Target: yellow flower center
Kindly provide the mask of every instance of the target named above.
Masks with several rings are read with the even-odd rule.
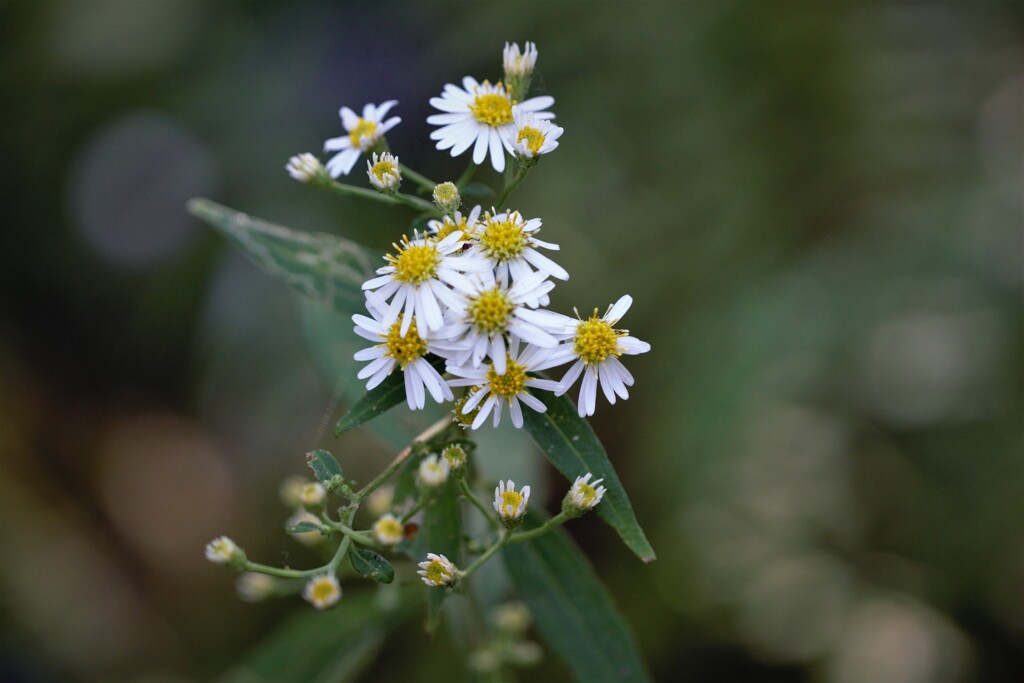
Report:
[[[501,493],[502,502],[501,506],[502,514],[510,517],[514,515],[523,501],[523,496],[518,492],[512,490]]]
[[[522,142],[526,139],[526,145],[535,157],[539,152],[541,147],[546,139],[541,131],[532,127],[524,127],[518,133],[517,138],[517,142]]]
[[[577,328],[574,349],[575,353],[587,364],[599,363],[611,356],[618,357],[622,353],[618,346],[618,337],[624,335],[625,331],[615,331],[610,324],[598,318],[595,310],[594,315],[589,319],[580,323]]]
[[[597,497],[597,493],[594,487],[588,484],[582,483],[578,483],[578,494],[580,498],[582,498],[584,505],[590,506]]]
[[[509,400],[525,391],[527,377],[525,367],[517,363],[507,356],[506,365],[506,374],[498,375],[492,365],[486,376],[490,386],[491,393],[501,398]]]
[[[479,386],[472,386],[467,391],[465,395],[460,397],[455,400],[454,405],[455,422],[461,426],[468,428],[470,427],[480,411],[481,404],[479,403],[467,413],[463,413],[463,408],[470,397],[477,392],[480,388]]]
[[[377,127],[377,123],[371,120],[364,119],[360,117],[354,127],[350,130],[349,135],[350,141],[353,147],[363,149],[363,141],[364,137],[368,142],[374,141]]]
[[[518,220],[519,213],[506,214],[505,220],[498,221],[493,218],[489,219],[480,237],[480,243],[487,256],[500,262],[518,258],[526,248],[528,241],[528,237]]]
[[[408,241],[403,241],[403,246],[393,245],[399,253],[397,257],[389,254],[384,258],[397,269],[394,274],[395,279],[401,282],[413,284],[419,284],[434,277],[441,258],[433,242],[429,240],[425,244],[409,245]]]
[[[403,370],[410,363],[426,354],[426,344],[420,337],[417,332],[415,317],[414,315],[405,337],[401,336],[401,325],[403,316],[401,314],[398,319],[388,330],[386,345],[387,349],[385,355],[398,361]]]
[[[311,593],[314,602],[324,603],[333,599],[336,594],[336,589],[332,582],[326,579],[318,582],[313,586]]]
[[[487,94],[478,94],[469,106],[471,112],[478,122],[497,128],[512,123],[514,119],[512,111],[513,102],[509,96],[503,93],[491,93]]]
[[[433,560],[427,568],[426,571],[426,578],[436,584],[442,584],[447,582],[448,578],[448,574],[445,568],[441,562],[437,560]]]
[[[457,186],[451,182],[446,182],[436,186],[433,192],[434,200],[439,203],[446,203],[456,201],[460,199],[460,197]]]
[[[400,539],[403,535],[403,527],[399,520],[392,518],[385,518],[378,521],[376,525],[376,530],[379,535],[389,539]]]
[[[489,334],[504,331],[514,307],[507,295],[498,287],[484,291],[471,300],[467,308],[468,317],[477,330]]]
[[[458,230],[462,233],[461,238],[468,241],[471,237],[471,231],[467,224],[467,217],[462,217],[460,221],[456,222],[447,216],[443,220],[442,225],[435,237],[439,242]]]
[[[382,184],[387,183],[389,179],[386,179],[385,176],[389,175],[393,178],[398,176],[396,165],[389,161],[381,160],[371,166],[371,172]]]

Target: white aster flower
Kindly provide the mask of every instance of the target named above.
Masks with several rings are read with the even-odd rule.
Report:
[[[319,482],[312,482],[304,485],[300,491],[299,496],[302,505],[308,508],[317,508],[322,506],[326,493],[326,489]]]
[[[471,364],[479,368],[485,356],[489,356],[499,374],[505,374],[505,356],[512,337],[543,348],[556,349],[559,340],[551,333],[564,331],[566,316],[536,308],[546,302],[548,293],[554,286],[546,277],[545,273],[532,273],[517,281],[510,287],[495,282],[490,273],[473,277],[469,289],[459,288],[457,301],[446,314],[447,325],[438,333],[441,338],[436,344],[439,353],[457,365]]]
[[[519,525],[526,513],[530,492],[530,486],[525,486],[517,493],[513,480],[501,481],[495,489],[495,495],[493,506],[503,524],[509,529]]]
[[[428,117],[427,123],[442,126],[431,133],[430,138],[437,141],[437,150],[450,149],[452,157],[461,155],[473,146],[473,162],[480,165],[490,153],[491,166],[500,173],[505,169],[505,150],[512,151],[506,138],[514,125],[514,111],[534,112],[538,120],[554,119],[554,114],[546,110],[553,105],[554,99],[549,96],[535,97],[516,103],[501,82],[493,86],[487,81],[480,83],[468,76],[463,79],[462,88],[452,84],[446,84],[440,97],[430,98],[431,105],[442,112]]]
[[[498,374],[495,363],[480,367],[447,365],[447,371],[457,377],[448,381],[451,387],[466,386],[474,387],[460,410],[464,414],[468,414],[480,405],[479,411],[470,427],[477,430],[493,411],[493,426],[499,426],[503,405],[507,403],[513,424],[520,429],[523,425],[521,402],[538,412],[546,412],[546,405],[529,392],[530,388],[554,391],[560,386],[557,382],[537,378],[527,374],[551,367],[546,360],[551,352],[529,344],[520,355],[518,339],[512,338],[505,361],[505,372]]]
[[[560,381],[559,395],[565,394],[583,373],[583,380],[578,402],[578,412],[581,417],[593,415],[596,408],[596,393],[599,385],[609,403],[614,404],[617,396],[624,400],[628,398],[627,386],[633,386],[634,378],[618,358],[622,355],[634,355],[647,352],[651,348],[649,344],[629,335],[628,330],[615,329],[614,325],[625,315],[632,303],[632,296],[624,295],[599,318],[596,309],[591,317],[585,320],[576,320],[566,317],[570,342],[561,346],[550,355],[551,367],[576,360]]]
[[[489,260],[493,266],[498,283],[505,283],[527,277],[536,270],[561,280],[569,280],[569,275],[566,270],[539,252],[537,248],[560,250],[559,245],[539,240],[536,236],[542,225],[541,218],[524,219],[518,211],[506,211],[495,215],[487,214],[479,224],[467,256],[483,257]]]
[[[404,536],[404,529],[401,521],[392,514],[388,513],[381,516],[373,525],[373,532],[376,539],[381,545],[392,546],[400,542]]]
[[[604,479],[597,479],[590,483],[593,474],[589,473],[576,478],[569,490],[563,503],[563,507],[573,508],[579,512],[584,512],[594,508],[599,504],[606,491],[605,487],[599,485]]]
[[[503,67],[506,78],[517,76],[528,76],[533,73],[538,56],[538,52],[535,43],[527,41],[525,45],[525,49],[521,52],[518,44],[506,42],[503,51]]]
[[[427,559],[417,564],[421,568],[417,573],[422,577],[422,581],[428,586],[437,587],[445,587],[452,586],[459,580],[459,571],[454,564],[445,556],[428,552]]]
[[[514,118],[514,127],[509,136],[508,142],[516,154],[526,159],[532,159],[551,152],[558,146],[558,139],[565,129],[554,125],[548,121],[538,120],[530,113],[517,111]]]
[[[382,192],[395,192],[399,187],[402,179],[398,158],[387,151],[379,155],[373,152],[372,159],[367,161],[367,172],[370,183],[378,190]]]
[[[321,610],[331,607],[340,600],[342,591],[339,583],[334,575],[317,575],[310,579],[305,586],[302,593],[303,597],[315,607]]]
[[[449,473],[449,466],[446,460],[434,454],[424,458],[421,462],[418,471],[418,480],[424,487],[433,488],[441,486],[447,481]]]
[[[428,233],[436,239],[442,240],[454,233],[458,233],[462,242],[469,242],[475,238],[479,216],[483,207],[476,205],[466,216],[456,209],[452,215],[446,215],[441,219],[433,219],[428,221],[427,225]]]
[[[379,276],[364,283],[362,287],[372,305],[383,312],[382,322],[387,326],[404,315],[400,332],[403,337],[415,317],[420,337],[428,337],[428,331],[440,329],[444,323],[441,304],[450,305],[457,301],[449,286],[469,287],[464,272],[485,272],[491,268],[485,259],[473,256],[459,256],[463,242],[460,234],[453,233],[442,239],[427,236],[422,238],[414,232],[414,239],[403,238],[400,244],[393,244],[396,253],[384,257],[389,264],[375,271]]]
[[[354,111],[347,107],[342,107],[339,113],[347,134],[325,141],[324,151],[337,151],[340,152],[326,163],[327,172],[336,179],[340,175],[348,175],[361,154],[370,151],[385,133],[401,121],[400,117],[383,118],[398,101],[392,100],[378,105],[368,104],[364,106],[362,116],[358,116]]]
[[[275,586],[275,582],[273,578],[267,575],[253,572],[247,572],[240,575],[236,581],[235,585],[238,596],[243,600],[250,602],[259,602],[274,594]]]
[[[245,561],[245,555],[241,548],[237,546],[233,540],[226,536],[220,536],[207,544],[205,547],[205,556],[207,560],[217,564],[237,564]]]
[[[422,409],[425,405],[425,399],[427,392],[438,403],[453,400],[454,396],[439,373],[425,358],[426,354],[432,351],[432,341],[420,336],[417,330],[418,326],[409,326],[400,313],[398,320],[390,323],[383,322],[381,311],[369,304],[367,308],[373,318],[357,314],[351,318],[356,324],[354,331],[358,336],[376,343],[372,347],[356,352],[353,357],[358,361],[371,361],[357,375],[357,379],[367,379],[367,390],[374,389],[398,366],[404,375],[407,403],[412,410]],[[409,327],[404,333],[402,327]]]
[[[293,179],[306,183],[310,183],[325,170],[320,161],[313,155],[309,153],[303,153],[290,157],[285,169]]]

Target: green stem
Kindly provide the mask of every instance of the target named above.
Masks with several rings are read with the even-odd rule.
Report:
[[[462,572],[461,579],[463,580],[467,579],[498,551],[510,538],[510,532],[505,529],[496,543],[491,546],[476,560],[465,570]]]
[[[465,478],[461,478],[459,484],[464,497],[472,503],[482,514],[492,528],[498,528],[499,522],[480,500],[476,496],[467,482]]]
[[[324,567],[320,567],[308,570],[295,570],[275,567],[258,563],[247,561],[244,567],[244,571],[260,573],[283,578],[304,578],[313,576],[324,572]]]
[[[343,538],[334,556],[326,567],[329,574],[333,575],[346,555],[352,540],[352,535],[346,534]],[[347,528],[351,524],[358,506],[354,505],[350,507],[349,512],[343,519],[339,526],[344,526]]]
[[[516,534],[511,538],[509,542],[514,543],[523,542],[534,538],[548,532],[553,528],[571,519],[564,513],[561,513],[551,518],[539,527],[528,531],[524,531]]]
[[[404,164],[399,163],[399,167],[401,171],[403,178],[408,178],[423,188],[432,192],[437,183],[414,171]]]
[[[529,167],[520,167],[518,172],[511,182],[507,183],[502,192],[495,205],[499,211],[502,209],[506,200],[513,190],[517,188],[520,183],[525,179],[529,171]]]
[[[373,536],[372,532],[367,530],[361,531],[357,531],[342,523],[333,523],[332,527],[352,538],[353,541],[362,545],[367,545],[376,547],[377,543]]]
[[[330,190],[338,194],[345,196],[363,199],[374,202],[390,205],[407,205],[421,211],[430,211],[437,214],[436,207],[430,202],[414,196],[397,193],[393,195],[386,194],[370,189],[344,184],[326,178],[315,184]]]
[[[404,525],[418,512],[425,507],[431,500],[432,496],[423,496],[410,510],[403,515],[400,521]]]
[[[464,172],[456,182],[456,186],[461,190],[472,178],[478,166],[471,161]]]
[[[416,446],[426,442],[446,429],[452,422],[450,416],[445,416],[429,427],[414,439],[411,444],[401,451],[387,468],[383,471],[373,480],[349,499],[356,505],[363,499],[386,482],[402,465],[411,454]]]

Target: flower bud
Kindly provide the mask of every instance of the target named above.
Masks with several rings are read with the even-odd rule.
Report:
[[[236,591],[240,599],[250,602],[259,602],[273,595],[275,588],[275,580],[268,575],[254,572],[245,572],[239,576],[235,583]]]
[[[563,512],[572,517],[581,516],[598,505],[606,491],[605,487],[599,485],[604,479],[597,479],[592,483],[588,482],[593,474],[589,473],[577,478],[563,500],[562,507]]]
[[[466,452],[463,447],[457,444],[451,444],[443,450],[441,455],[449,467],[450,473],[456,476],[462,476],[465,472],[468,462],[468,457]]]
[[[515,491],[514,482],[511,480],[499,482],[499,486],[495,488],[495,497],[493,506],[498,515],[501,522],[508,530],[520,525],[526,513],[530,492],[530,486],[524,486],[519,492]]]
[[[220,536],[207,544],[205,548],[205,556],[210,561],[219,564],[223,564],[235,569],[240,569],[245,566],[247,559],[243,550],[235,544],[233,540],[226,536]]]
[[[292,178],[301,182],[309,184],[315,181],[325,173],[324,167],[318,159],[313,155],[309,153],[304,153],[290,157],[286,169]]]
[[[310,510],[317,510],[322,508],[326,494],[326,489],[319,482],[313,482],[303,486],[299,493],[300,501],[304,507]]]
[[[448,478],[449,472],[449,467],[447,462],[435,454],[424,458],[419,467],[418,474],[418,478],[420,485],[426,488],[435,488],[444,485]]]
[[[434,587],[447,587],[454,586],[461,577],[461,573],[454,564],[445,556],[428,552],[427,559],[417,564],[421,568],[417,573],[421,576],[422,580],[426,585]]]
[[[379,154],[373,152],[372,161],[367,161],[367,171],[370,183],[379,191],[386,194],[392,194],[397,191],[401,183],[401,173],[398,158],[387,152]]]
[[[443,215],[451,216],[457,210],[461,204],[461,197],[455,184],[449,181],[436,185],[433,191],[433,200],[435,205]]]
[[[506,43],[503,52],[504,83],[514,101],[523,101],[527,93],[538,56],[538,52],[534,43],[526,41],[525,50],[521,52],[517,43]]]

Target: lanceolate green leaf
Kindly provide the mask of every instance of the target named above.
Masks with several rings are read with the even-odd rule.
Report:
[[[595,575],[587,559],[563,529],[557,529],[533,540],[505,546],[502,551],[506,567],[519,596],[531,611],[538,631],[551,649],[565,662],[579,682],[595,681],[642,682],[649,680],[630,629],[617,611],[611,596]],[[539,526],[532,512],[527,518],[526,528]]]
[[[321,449],[317,449],[306,454],[307,463],[312,470],[317,479],[322,483],[326,483],[331,481],[336,477],[341,478],[343,474],[342,469],[340,465],[330,452]]]
[[[356,572],[363,576],[385,584],[391,583],[394,579],[394,569],[388,560],[378,553],[372,550],[356,546],[349,550],[350,561]]]
[[[269,223],[204,199],[192,199],[188,205],[190,212],[212,225],[243,251],[247,257],[263,269],[313,299],[325,302],[344,312],[355,313],[364,311],[364,296],[360,287],[372,274],[376,254],[351,241],[328,234],[302,232]]]
[[[596,478],[603,478],[607,492],[596,510],[599,516],[616,530],[626,545],[646,563],[655,559],[654,551],[638,523],[627,495],[602,445],[588,422],[578,416],[576,408],[566,396],[557,397],[547,392],[537,392],[536,396],[547,406],[547,412],[524,411],[525,427],[537,444],[556,468],[571,481],[590,471]]]
[[[338,436],[380,415],[406,400],[406,394],[404,382],[404,373],[396,368],[383,382],[370,391],[361,399],[340,419],[335,428],[335,435]],[[442,371],[445,363],[444,359],[432,355],[428,360],[435,369]]]
[[[374,591],[351,594],[347,593],[334,608],[322,612],[307,608],[281,626],[255,648],[250,657],[242,664],[227,672],[223,679],[224,683],[340,683],[353,680],[375,657],[389,632],[399,625],[410,613],[414,601],[409,593],[395,595],[399,600],[391,601],[388,609],[382,609]]]

